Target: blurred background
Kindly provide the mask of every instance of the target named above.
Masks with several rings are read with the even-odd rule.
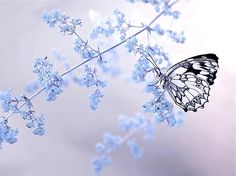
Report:
[[[149,143],[143,141],[142,136],[137,138],[138,144],[144,148],[144,157],[138,161],[132,157],[127,146],[123,146],[117,151],[112,154],[113,163],[103,171],[102,176],[128,176],[132,175],[141,176],[145,175],[150,176],[235,176],[235,151],[236,83],[235,32],[234,19],[235,15],[232,1],[196,0],[182,0],[174,7],[182,12],[181,19],[174,22],[174,26],[185,31],[187,39],[185,45],[179,45],[172,49],[171,54],[174,62],[199,54],[212,52],[218,54],[220,67],[215,83],[212,87],[210,99],[204,110],[200,110],[196,113],[185,113],[184,126],[171,128],[164,124],[159,124],[155,133],[154,140]],[[143,87],[119,78],[108,79],[109,84],[105,91],[105,96],[97,111],[93,112],[88,108],[87,94],[91,91],[71,84],[55,102],[51,103],[46,102],[43,93],[33,100],[34,108],[38,113],[44,113],[46,117],[46,135],[42,137],[34,136],[25,126],[23,121],[16,115],[12,117],[10,124],[20,129],[17,143],[13,145],[4,144],[0,152],[0,176],[62,176],[66,175],[73,176],[89,176],[93,174],[90,162],[95,153],[95,143],[101,141],[103,132],[111,132],[115,134],[120,134],[117,116],[121,114],[132,116],[141,109],[141,105],[147,100],[147,95],[142,92]],[[80,17],[83,21],[83,27],[80,32],[82,37],[87,38],[89,29],[92,27],[91,12],[95,12],[102,17],[112,14],[113,9],[118,8],[122,11],[127,13],[127,18],[150,21],[155,14],[151,7],[140,4],[133,5],[122,0],[112,0],[108,1],[102,0],[83,0],[79,1],[0,1],[0,90],[5,90],[12,86],[14,95],[20,95],[24,91],[24,87],[36,79],[32,72],[32,59],[38,56],[45,56],[52,57],[51,48],[56,47],[67,56],[71,64],[80,63],[80,58],[73,52],[73,37],[62,36],[54,29],[49,29],[42,21],[40,17],[43,10],[58,8],[70,15]],[[124,60],[135,59],[126,53],[119,56]],[[132,66],[120,62],[122,69],[131,70]],[[55,61],[56,69],[62,72],[63,68]]]

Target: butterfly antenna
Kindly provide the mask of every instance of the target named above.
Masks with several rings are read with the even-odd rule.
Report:
[[[154,62],[153,64],[153,60],[152,62],[149,58],[145,58],[155,67],[151,69],[147,72],[152,71],[156,71],[154,73],[156,78],[158,75],[158,73],[156,69],[155,70],[156,66]],[[157,83],[152,84],[155,85]],[[155,73],[156,73],[156,74],[155,75]]]
[[[160,69],[157,64],[153,57],[149,54],[148,54],[151,59],[152,60],[148,59],[150,63],[154,66],[154,70],[155,70],[158,76],[160,76],[161,72]]]

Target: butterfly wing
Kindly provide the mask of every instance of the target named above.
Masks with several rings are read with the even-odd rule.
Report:
[[[199,108],[204,108],[205,103],[209,101],[208,100],[210,89],[210,85],[214,84],[214,80],[215,80],[218,67],[218,57],[214,54],[204,54],[187,59],[178,63],[174,65],[169,69],[165,75],[166,80],[166,84],[165,88],[175,102],[179,106],[186,111],[195,111]]]

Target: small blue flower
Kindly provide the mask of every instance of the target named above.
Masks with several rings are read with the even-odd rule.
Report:
[[[132,74],[132,77],[135,82],[140,82],[145,81],[145,77],[148,71],[148,69],[150,69],[149,61],[147,59],[143,58],[141,58],[141,60],[140,58],[136,64],[135,63],[135,68]]]
[[[13,129],[9,126],[8,126],[7,122],[8,123],[6,119],[4,117],[0,117],[0,147],[1,149],[1,144],[4,142],[6,142],[10,144],[12,144],[16,142],[17,142],[17,138],[16,137],[19,131],[17,130],[19,129]]]
[[[78,25],[81,26],[82,24],[82,20],[80,18],[72,17],[71,20],[71,22],[70,22],[74,27]]]
[[[143,149],[138,148],[140,147],[134,142],[135,141],[129,140],[127,143],[130,149],[130,151],[136,160],[138,160],[142,158],[143,153]]]
[[[104,95],[102,93],[99,89],[95,89],[97,90],[93,93],[89,95],[89,106],[92,110],[96,110],[98,106],[101,101],[101,100]]]
[[[0,94],[0,100],[2,103],[2,108],[4,112],[14,111],[12,112],[17,113],[19,112],[18,106],[19,102],[19,101],[16,97],[12,97],[11,93],[11,89],[10,89],[6,91],[1,91]]]
[[[146,136],[145,134],[145,139],[150,140],[152,139],[155,131],[155,125],[154,127],[155,124],[151,122],[148,122],[146,127],[145,128]]]
[[[44,126],[44,122],[45,120],[44,115],[41,114],[40,116],[35,118],[34,120],[35,126],[34,124],[35,128],[33,132],[35,135],[39,135],[40,136],[44,135],[45,131]]]
[[[95,147],[96,149],[97,154],[100,154],[105,152],[106,150],[106,146],[105,145],[101,143],[97,143]]]
[[[157,114],[155,118],[156,118],[156,122],[161,123],[162,121],[163,123],[165,119],[165,115],[163,114]]]
[[[97,60],[98,65],[104,73],[109,75],[113,77],[115,77],[119,75],[121,71],[120,70],[118,60],[118,55],[116,51],[114,50],[112,50],[108,52],[101,57],[100,56]]]
[[[24,110],[20,112],[21,117],[26,121],[26,126],[31,129],[33,130],[33,134],[42,136],[42,134],[43,136],[45,132],[44,125],[44,121],[45,119],[43,115],[41,113],[41,115],[37,117],[34,115],[34,111],[31,110],[25,111]]]
[[[182,126],[184,123],[183,119],[176,119],[176,125],[178,126]]]
[[[74,48],[75,52],[81,56],[82,58],[86,59],[90,59],[94,57],[96,56],[94,55],[98,54],[93,50],[88,47],[87,42],[84,41],[80,38],[76,38],[75,42],[74,43]]]
[[[165,34],[165,30],[161,28],[159,24],[156,24],[153,28],[152,30],[158,34],[160,35],[164,35]]]
[[[11,99],[11,89],[10,89],[6,91],[0,91],[0,100],[3,101]]]
[[[132,118],[127,118],[126,116],[122,115],[120,115],[119,118],[120,124],[120,128],[125,132],[127,132],[133,127]]]
[[[45,131],[44,128],[38,127],[40,128],[36,128],[33,132],[33,134],[41,136],[44,135]]]
[[[121,136],[117,136],[113,135],[110,133],[104,133],[103,138],[103,143],[108,146],[109,150],[111,151],[115,150],[120,146],[122,139],[122,137]]]
[[[59,30],[63,35],[70,34],[70,35],[73,34],[74,28],[72,32],[71,30],[72,28],[70,26],[66,25],[61,25],[63,26],[59,26]]]
[[[106,86],[106,83],[105,82],[98,79],[97,80],[96,72],[97,72],[96,68],[89,67],[88,65],[85,65],[84,70],[84,72],[81,78],[77,78],[76,81],[77,82],[81,85],[84,86],[88,87],[92,87],[94,86],[102,88]]]
[[[54,27],[59,20],[60,22],[60,12],[61,14],[60,10],[56,9],[52,10],[51,12],[46,10],[43,11],[42,16],[43,21],[47,23],[49,26],[50,27]]]
[[[66,61],[67,59],[66,60],[66,56],[63,55],[59,49],[55,48],[53,48],[52,51],[53,56],[59,61]]]
[[[145,90],[147,93],[151,93],[156,97],[160,97],[161,96],[163,92],[162,93],[161,89],[155,84],[158,83],[156,80],[155,81],[148,83]]]
[[[134,118],[133,119],[133,125],[135,129],[136,127],[136,129],[140,127],[141,127],[141,126],[144,122],[144,116],[140,113],[136,113]]]
[[[96,175],[100,175],[100,173],[104,167],[108,165],[111,161],[111,159],[108,155],[105,155],[101,156],[95,157],[92,159],[92,163],[91,161],[93,169]]]
[[[11,144],[15,144],[13,143],[17,142],[17,138],[16,137],[19,131],[17,130],[19,129],[12,130],[8,129],[8,131],[5,135],[5,139],[4,139],[7,143]]]
[[[125,14],[120,11],[119,9],[115,9],[113,12],[113,14],[116,16],[117,24],[120,28],[125,22]]]
[[[171,39],[177,43],[179,43],[183,44],[184,43],[186,39],[184,35],[184,32],[179,33],[171,31],[172,30],[169,30],[167,31]]]
[[[138,41],[136,37],[134,37],[130,39],[126,42],[125,46],[128,48],[128,52],[132,52],[135,51],[136,47],[137,47],[137,43]]]
[[[173,108],[173,104],[171,102],[167,101],[163,101],[162,105],[165,110],[165,111],[170,112],[171,112]]]
[[[30,93],[32,93],[36,91],[40,88],[40,83],[38,81],[34,81],[36,82],[33,82],[29,84],[25,87],[25,90]]]
[[[134,117],[127,117],[123,115],[120,115],[119,118],[120,124],[120,128],[125,132],[127,132],[131,130],[137,130],[140,126],[141,128],[142,123],[143,125],[145,121],[144,119],[144,116],[142,114],[138,113],[136,113]]]
[[[174,11],[171,13],[171,17],[172,15],[174,19],[178,19],[181,13],[178,11]]]
[[[104,20],[98,25],[93,28],[91,33],[90,34],[90,38],[94,39],[98,38],[98,35],[101,34],[107,37],[113,36],[112,35],[116,32],[118,32],[121,40],[124,40],[126,36],[126,30],[123,24],[125,24],[125,15],[117,9],[113,11],[114,16],[115,14],[115,19],[109,18],[107,18]]]
[[[162,7],[163,12],[164,10],[164,15],[169,15],[170,13],[170,7],[167,1],[165,2],[164,3]]]
[[[115,32],[116,29],[115,28],[113,25],[113,20],[110,18],[105,19],[107,20],[102,21],[102,23],[92,29],[92,32],[90,34],[90,38],[94,39],[98,37],[99,34],[101,34],[107,37],[108,37],[112,36]]]

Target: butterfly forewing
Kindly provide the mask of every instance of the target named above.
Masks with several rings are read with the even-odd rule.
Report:
[[[199,108],[204,108],[205,103],[208,102],[210,87],[213,84],[216,77],[216,73],[218,68],[218,57],[214,54],[204,54],[206,55],[201,55],[190,58],[180,62],[174,65],[169,69],[165,75],[166,80],[165,84],[165,88],[168,92],[175,102],[179,106],[186,111],[195,111]]]

